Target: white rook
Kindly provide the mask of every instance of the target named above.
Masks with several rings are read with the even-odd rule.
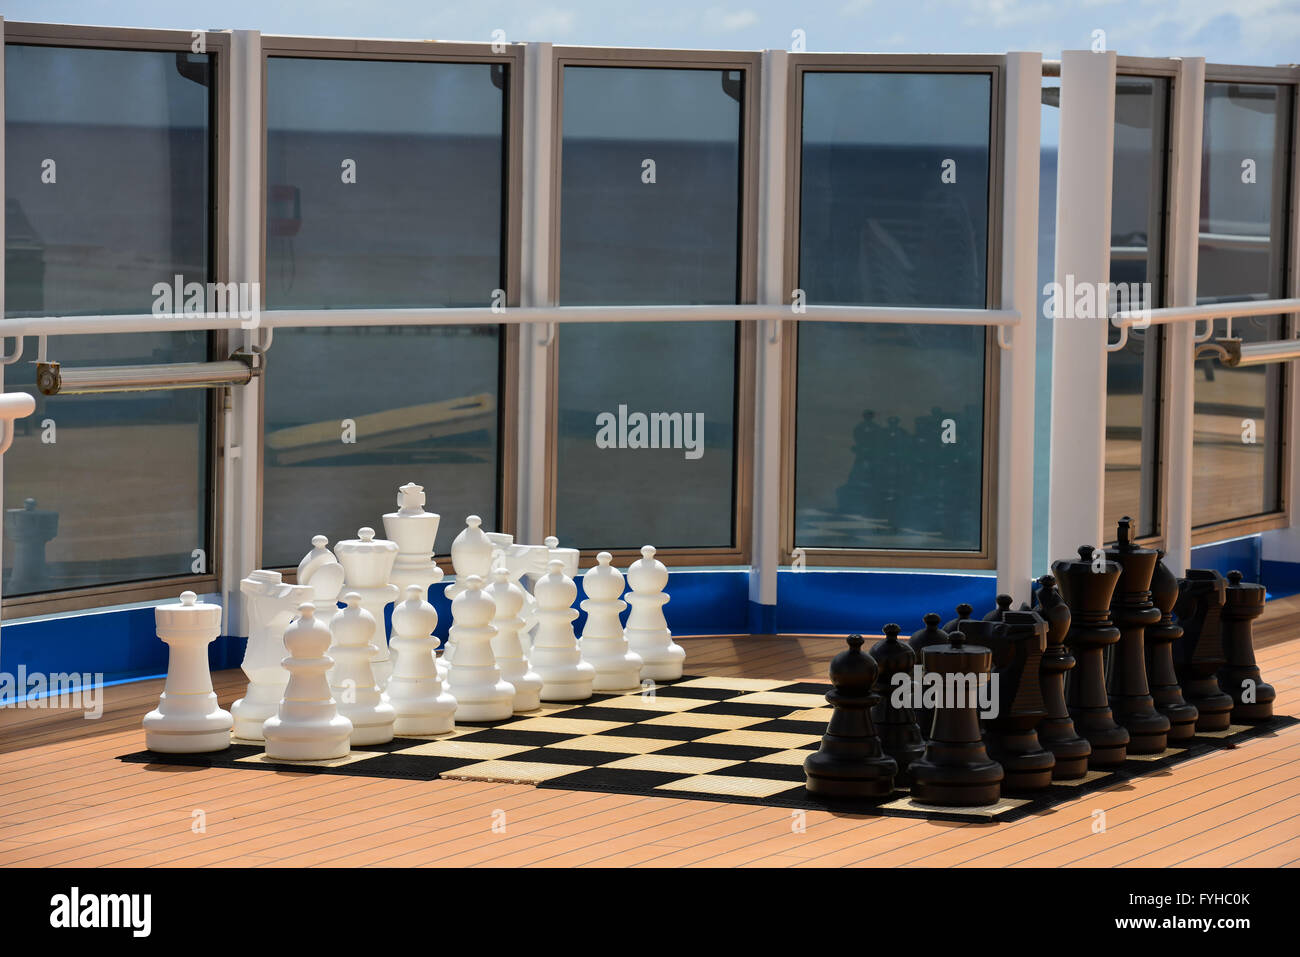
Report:
[[[221,605],[197,602],[195,592],[185,590],[180,597],[180,603],[155,607],[156,633],[169,647],[168,673],[158,707],[145,716],[146,747],[152,751],[172,753],[202,753],[222,750],[229,747],[233,720],[230,713],[220,708],[212,686],[208,662],[208,645],[219,635],[222,612]]]

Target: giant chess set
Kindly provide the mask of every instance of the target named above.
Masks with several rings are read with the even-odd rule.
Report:
[[[1251,623],[1263,613],[1266,590],[1237,574],[1193,569],[1180,579],[1162,562],[1163,553],[1134,544],[1125,518],[1112,549],[1084,546],[1037,581],[1034,604],[1013,609],[1006,594],[979,620],[968,603],[946,624],[933,612],[907,641],[894,623],[867,652],[859,634],[830,663],[831,684],[683,674],[685,651],[673,639],[664,612],[669,574],[648,544],[624,575],[603,551],[583,576],[585,625],[575,632],[579,553],[549,538],[543,546],[521,545],[471,516],[452,544],[451,625],[440,656],[429,589],[444,576],[432,557],[440,516],[425,510],[424,489],[410,483],[399,490],[397,511],[382,516],[387,540],[367,528],[333,546],[316,535],[292,585],[275,571],[255,570],[241,583],[249,620],[245,693],[228,712],[217,706],[205,648],[218,635],[222,609],[189,593],[156,610],[157,635],[170,646],[169,674],[159,707],[144,718],[147,750],[123,759],[436,779],[503,781],[553,787],[969,819],[1007,819],[1293,722],[1273,715],[1274,692],[1255,663]]]

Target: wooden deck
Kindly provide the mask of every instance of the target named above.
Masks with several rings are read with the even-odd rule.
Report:
[[[1014,823],[981,824],[808,813],[802,834],[790,810],[666,798],[613,795],[473,782],[415,782],[346,776],[148,766],[118,762],[116,756],[143,748],[140,717],[157,702],[160,681],[111,688],[100,720],[50,711],[0,710],[0,866],[818,866],[835,865],[1124,866],[1294,866],[1300,863],[1300,725],[1137,779]],[[844,646],[839,639],[810,637],[685,638],[690,671],[699,674],[824,680],[828,659]],[[1258,629],[1264,677],[1278,689],[1277,712],[1300,715],[1300,598],[1273,602]],[[215,676],[224,707],[243,692],[242,674],[232,670]],[[1104,811],[1105,832],[1093,831]]]

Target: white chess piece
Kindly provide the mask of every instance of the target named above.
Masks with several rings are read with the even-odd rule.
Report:
[[[531,634],[537,623],[536,601],[525,583],[528,574],[535,578],[545,574],[550,550],[545,546],[529,545],[514,543],[512,536],[496,533],[487,533],[494,544],[493,567],[500,563],[505,565],[509,573],[509,579],[520,587],[525,600],[518,616],[523,620],[519,635],[526,658],[531,650]]]
[[[489,576],[496,547],[481,526],[481,517],[471,514],[466,520],[466,527],[453,541],[450,552],[456,581],[445,590],[445,597],[452,601],[465,589],[464,581],[471,576],[477,576],[484,580]],[[448,666],[453,662],[456,648],[456,638],[452,632],[443,650],[443,662]]]
[[[248,614],[249,633],[241,668],[250,681],[244,696],[231,706],[235,737],[250,740],[261,740],[263,722],[276,712],[288,680],[288,673],[281,663],[286,654],[283,639],[284,632],[302,603],[314,599],[313,588],[306,584],[292,585],[284,582],[279,572],[259,568],[239,583]]]
[[[180,604],[159,605],[155,609],[156,633],[169,647],[168,673],[158,707],[143,718],[147,749],[167,753],[202,753],[222,750],[230,747],[233,719],[230,713],[220,708],[212,686],[208,662],[208,645],[219,635],[222,612],[221,605],[196,602],[195,592],[185,590],[180,597]]]
[[[385,743],[393,739],[395,712],[392,706],[383,700],[374,678],[371,659],[377,626],[373,616],[360,606],[360,595],[349,591],[344,597],[345,609],[335,617],[330,626],[332,642],[328,652],[335,662],[328,675],[331,692],[338,704],[338,711],[352,722],[351,746],[355,747]]]
[[[539,707],[542,679],[529,666],[519,634],[525,620],[519,615],[524,603],[525,591],[511,580],[510,572],[505,565],[498,565],[493,574],[493,583],[485,591],[495,604],[496,613],[493,623],[497,631],[491,642],[497,667],[503,679],[514,687],[513,712],[528,711]]]
[[[672,641],[662,607],[670,600],[664,589],[669,578],[667,568],[654,557],[656,549],[647,544],[641,548],[642,558],[631,565],[627,573],[627,582],[632,590],[628,597],[631,609],[625,632],[630,649],[643,659],[642,679],[675,680],[681,678],[685,656],[684,649]]]
[[[549,573],[537,581],[535,588],[539,621],[532,651],[531,664],[543,681],[540,698],[544,701],[570,701],[583,700],[591,696],[596,669],[582,658],[572,624],[578,613],[572,606],[577,590],[573,580],[564,573],[564,560],[554,559],[549,562]]]
[[[431,636],[438,622],[437,612],[426,599],[419,585],[409,585],[405,593],[405,600],[394,606],[392,649],[394,657],[392,674],[383,697],[396,711],[395,731],[396,735],[435,735],[453,731],[457,701],[444,688],[434,661],[434,651],[438,641]]]
[[[333,552],[329,550],[326,536],[317,534],[312,539],[313,549],[298,563],[297,584],[311,586],[315,617],[327,628],[338,610],[337,601],[344,585],[344,571]]]
[[[450,663],[448,686],[457,703],[456,720],[478,722],[504,720],[512,715],[514,709],[515,687],[503,679],[497,667],[492,642],[497,630],[491,623],[496,611],[495,603],[483,590],[483,579],[472,574],[461,583],[461,589],[452,603],[452,623],[449,636],[456,642],[455,656]]]
[[[375,538],[374,528],[364,527],[358,530],[358,539],[339,541],[334,548],[345,571],[345,586],[348,591],[356,591],[360,596],[361,606],[375,618],[377,625],[376,637],[372,643],[375,647],[371,660],[376,682],[381,690],[387,685],[392,669],[384,611],[387,605],[395,601],[399,594],[399,589],[389,581],[398,552],[398,545],[391,541]]]
[[[422,486],[409,482],[398,489],[398,511],[383,515],[384,530],[389,539],[398,545],[398,553],[388,580],[403,593],[410,584],[421,585],[427,600],[428,589],[443,578],[444,574],[434,561],[434,546],[440,522],[440,515],[424,510],[426,496]]]
[[[349,719],[339,714],[327,680],[327,673],[334,661],[327,654],[331,639],[330,630],[315,618],[315,609],[311,603],[303,603],[299,609],[299,618],[286,629],[284,642],[289,655],[283,663],[290,677],[277,714],[268,718],[263,727],[267,758],[275,760],[298,761],[326,760],[347,757],[353,728]]]
[[[598,565],[583,575],[583,587],[588,597],[579,606],[588,614],[580,641],[581,657],[595,668],[593,690],[602,692],[635,690],[640,687],[640,675],[643,663],[639,655],[630,651],[619,616],[628,605],[620,598],[624,589],[623,575],[611,565],[612,554],[602,551],[597,556]]]

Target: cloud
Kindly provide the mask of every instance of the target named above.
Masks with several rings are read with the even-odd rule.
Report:
[[[706,10],[703,19],[703,25],[706,29],[716,32],[735,32],[755,25],[760,18],[753,10],[747,9],[736,11],[728,11],[721,8],[714,7]]]
[[[571,33],[575,24],[576,14],[574,10],[567,10],[551,7],[547,7],[537,12],[525,24],[525,35],[529,37],[536,37],[548,40],[554,37],[562,37]]]

